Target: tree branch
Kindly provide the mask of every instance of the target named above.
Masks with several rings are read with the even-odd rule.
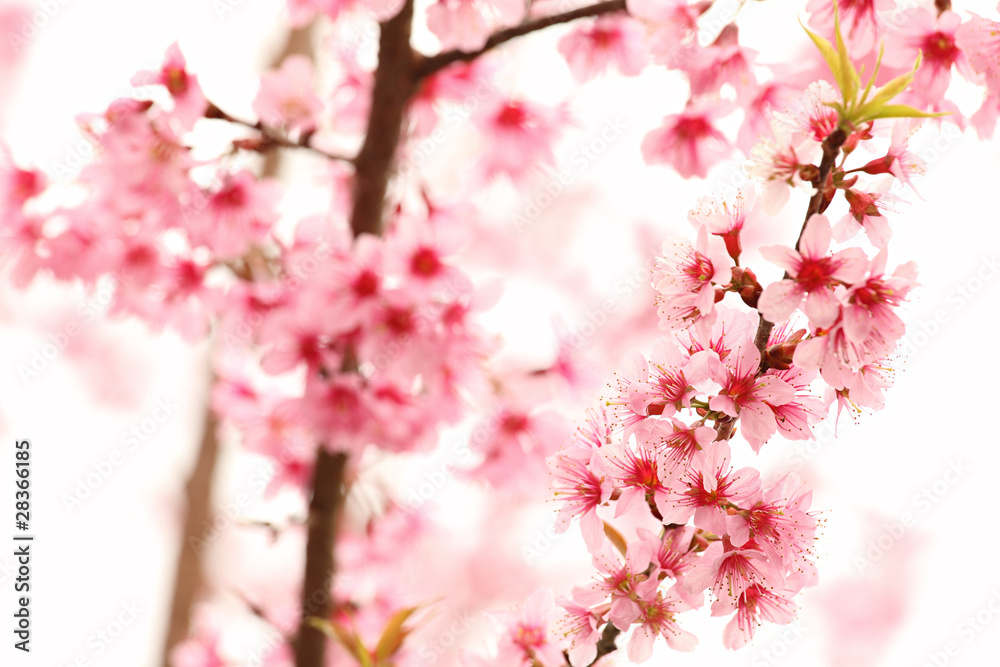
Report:
[[[422,79],[454,63],[472,61],[489,51],[515,38],[535,32],[554,25],[573,21],[582,18],[594,17],[626,10],[625,0],[605,0],[595,4],[561,13],[535,19],[499,31],[493,34],[481,49],[470,52],[455,50],[448,51],[423,59],[416,69],[417,78]]]
[[[202,567],[204,539],[211,526],[211,491],[218,455],[217,420],[210,406],[206,411],[203,434],[197,457],[185,487],[185,499],[186,505],[181,544],[177,560],[167,633],[163,649],[161,664],[165,667],[171,667],[170,655],[173,649],[187,637],[190,625],[191,611],[201,586],[203,577]]]
[[[262,136],[262,142],[257,151],[263,152],[274,146],[295,149],[302,149],[307,150],[332,160],[353,163],[353,158],[327,152],[311,145],[309,134],[304,135],[296,141],[292,141],[269,127],[264,126],[261,122],[253,123],[232,116],[215,105],[210,103],[209,107],[204,116],[209,119],[217,119],[222,120],[258,131]]]
[[[824,141],[822,145],[823,155],[819,168],[819,173],[813,181],[817,191],[810,199],[806,214],[795,245],[796,250],[800,249],[801,239],[808,221],[813,215],[825,210],[824,201],[826,194],[826,185],[832,171],[841,148],[848,138],[844,130],[837,128]],[[774,325],[762,316],[755,337],[754,342],[761,356],[761,371],[766,370],[765,349]],[[791,277],[786,271],[782,279],[787,279]]]
[[[344,476],[347,459],[346,454],[329,452],[321,447],[316,462],[312,481],[313,490],[309,511],[305,572],[302,593],[302,615],[298,634],[294,644],[296,667],[324,667],[327,638],[323,632],[309,623],[311,617],[328,618],[332,607],[330,591],[335,570],[334,550],[345,493]]]
[[[355,161],[354,197],[350,223],[355,236],[365,233],[381,234],[386,194],[393,163],[401,136],[407,104],[417,88],[417,79],[415,75],[416,55],[410,46],[413,12],[413,0],[407,0],[399,14],[381,25],[378,66],[374,78],[371,106],[365,139]]]

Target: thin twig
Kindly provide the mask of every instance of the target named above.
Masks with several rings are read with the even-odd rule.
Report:
[[[625,0],[605,0],[595,4],[561,13],[535,19],[498,31],[491,36],[483,47],[475,51],[467,52],[459,50],[451,50],[426,58],[417,66],[416,73],[418,79],[424,78],[454,63],[472,61],[489,51],[515,38],[535,32],[557,24],[570,22],[578,19],[625,11],[626,7]]]
[[[825,194],[827,182],[841,148],[848,138],[845,132],[838,128],[825,139],[822,145],[823,155],[819,168],[819,172],[813,183],[817,190],[810,200],[804,220],[794,248],[799,251],[806,225],[811,217],[821,211]],[[761,356],[761,363],[760,372],[766,371],[766,360],[765,349],[774,325],[762,317],[755,335],[754,343]],[[782,279],[788,279],[791,277],[786,271]]]
[[[217,420],[210,406],[206,411],[203,434],[196,460],[185,487],[185,513],[181,543],[178,555],[166,638],[161,658],[162,667],[170,667],[170,654],[188,635],[193,607],[201,587],[203,578],[203,554],[205,537],[211,526],[211,491],[218,455],[219,446],[216,432]]]
[[[234,117],[211,103],[205,114],[205,118],[222,120],[258,131],[261,135],[263,140],[258,151],[262,152],[273,146],[295,149],[307,150],[332,160],[353,163],[354,158],[328,152],[311,145],[310,140],[311,135],[307,134],[300,137],[297,141],[293,141],[282,135],[275,130],[265,126],[260,122],[254,123]]]

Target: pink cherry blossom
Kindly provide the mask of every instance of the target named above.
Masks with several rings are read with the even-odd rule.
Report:
[[[158,84],[166,87],[175,103],[170,116],[177,121],[180,128],[184,130],[191,130],[196,120],[204,116],[208,103],[195,76],[189,73],[186,68],[186,62],[176,42],[168,48],[162,68],[159,72],[141,71],[132,78],[132,85],[141,86]]]
[[[738,505],[752,496],[760,487],[759,472],[749,467],[733,470],[730,466],[730,448],[728,443],[720,441],[708,444],[692,457],[689,468],[678,476],[670,489],[669,506],[666,512],[661,511],[664,523],[685,524],[693,515],[695,526],[721,535],[726,532],[726,506],[730,503]]]
[[[568,110],[564,105],[549,107],[526,100],[501,98],[490,104],[484,104],[473,118],[488,144],[489,148],[483,155],[479,166],[485,178],[492,178],[504,174],[517,183],[526,179],[536,168],[551,165],[555,159],[552,151],[554,143],[571,122]]]
[[[645,66],[645,60],[641,48],[642,34],[637,23],[630,18],[609,16],[596,19],[593,23],[575,28],[560,39],[558,49],[566,60],[575,79],[582,83],[613,67],[626,76],[634,76],[639,74]]]
[[[317,116],[324,106],[314,91],[314,74],[311,58],[299,55],[289,55],[282,63],[279,69],[266,72],[261,76],[260,89],[253,103],[253,108],[258,117],[266,126],[280,128],[290,131],[310,132],[315,129]]]
[[[713,124],[718,118],[729,113],[730,107],[726,104],[717,102],[711,103],[705,102],[690,105],[681,113],[665,117],[663,125],[647,133],[642,143],[642,154],[646,163],[652,165],[663,164],[671,166],[684,178],[698,177],[706,178],[710,164],[728,156],[732,150],[729,141]]]
[[[654,594],[640,594],[642,611],[636,627],[629,641],[627,652],[628,658],[633,662],[639,663],[648,660],[652,654],[654,639],[661,635],[671,649],[686,652],[693,651],[698,642],[695,635],[679,627],[675,620],[675,613],[686,610],[690,607],[673,592],[662,593],[658,591]],[[656,581],[650,580],[641,584],[639,588],[646,588],[656,592]]]
[[[832,233],[829,221],[824,215],[812,215],[807,223],[801,237],[798,250],[782,246],[766,246],[761,248],[761,254],[767,259],[785,270],[790,277],[766,287],[760,298],[758,307],[764,317],[772,322],[779,323],[787,319],[806,297],[805,312],[815,327],[827,328],[835,322],[839,313],[839,307],[834,295],[833,287],[838,283],[852,284],[860,281],[864,274],[866,258],[861,248],[848,248],[828,256]]]
[[[956,42],[956,36],[963,20],[952,10],[936,13],[922,6],[903,13],[897,31],[890,32],[891,40],[887,47],[887,56],[884,60],[886,64],[902,68],[911,67],[919,52],[922,56],[921,65],[916,74],[912,90],[919,98],[928,102],[937,102],[942,99],[950,83],[952,66],[956,68],[968,79],[974,79],[974,73]]]
[[[754,585],[773,592],[782,590],[784,586],[784,576],[778,564],[773,562],[753,541],[747,542],[744,548],[737,548],[724,539],[712,543],[705,551],[700,560],[685,580],[685,587],[690,591],[710,589],[716,600],[726,601],[731,604],[737,601]]]
[[[653,285],[659,294],[660,328],[668,331],[685,328],[694,322],[701,320],[701,328],[710,327],[716,296],[715,288],[729,282],[732,278],[731,269],[733,263],[722,241],[709,236],[708,230],[703,227],[699,232],[696,244],[692,245],[683,238],[669,238],[664,241],[662,255],[655,259],[655,271],[652,277]]]
[[[496,27],[516,24],[524,17],[525,7],[522,3],[506,0],[439,0],[428,9],[428,26],[440,41],[442,50],[457,49],[464,51],[473,51],[482,48],[489,36]]]
[[[557,531],[562,532],[568,528],[572,518],[579,516],[583,535],[589,549],[596,551],[604,539],[603,524],[597,514],[597,507],[604,504],[609,500],[613,487],[611,480],[596,475],[593,471],[595,467],[592,460],[598,451],[576,447],[551,459],[549,464],[554,477],[553,492],[557,500],[563,504],[557,516]]]
[[[773,408],[791,402],[795,397],[795,388],[774,375],[756,376],[760,365],[760,352],[751,344],[746,344],[736,349],[721,362],[712,366],[713,379],[722,387],[719,394],[710,398],[709,405],[711,409],[720,411],[734,418],[739,418],[743,435],[756,451],[777,431],[777,422]]]

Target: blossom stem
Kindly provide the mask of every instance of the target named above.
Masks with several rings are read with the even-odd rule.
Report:
[[[311,145],[309,135],[304,135],[296,141],[292,141],[273,129],[263,125],[261,122],[253,123],[235,117],[222,110],[211,102],[204,116],[209,119],[217,119],[256,130],[262,135],[263,141],[258,150],[262,153],[272,147],[278,147],[308,150],[331,160],[352,163],[354,162],[354,158],[328,152]]]
[[[834,166],[841,149],[848,137],[844,130],[837,128],[822,143],[823,156],[819,168],[819,172],[813,182],[817,192],[810,199],[804,221],[795,245],[796,252],[800,249],[801,240],[807,224],[811,216],[820,212],[823,207],[826,183]],[[761,355],[761,366],[757,375],[762,373],[767,369],[765,349],[774,325],[761,316],[760,322],[755,336],[754,343]],[[791,277],[786,271],[782,279],[788,279]]]

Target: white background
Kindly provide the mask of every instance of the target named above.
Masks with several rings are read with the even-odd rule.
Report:
[[[670,655],[671,664],[832,665],[831,646],[862,642],[858,627],[875,627],[895,613],[899,621],[884,653],[869,664],[920,667],[954,641],[959,653],[946,664],[973,666],[995,664],[1000,646],[1000,616],[990,611],[983,631],[967,635],[959,625],[1000,595],[994,510],[998,463],[996,314],[1000,237],[996,200],[1000,150],[995,142],[930,135],[920,140],[935,155],[918,187],[922,196],[895,214],[890,264],[917,260],[922,284],[907,309],[908,343],[886,409],[855,424],[843,418],[836,439],[822,437],[812,448],[775,439],[757,462],[764,468],[796,466],[816,484],[813,508],[823,510],[822,538],[817,546],[822,585],[804,595],[798,634],[766,628],[752,646],[735,655],[720,649],[721,623],[699,619],[690,622],[703,644],[693,656]],[[204,349],[191,349],[170,335],[153,337],[135,323],[85,323],[83,293],[40,283],[26,295],[0,288],[0,431],[3,441],[0,474],[0,498],[13,498],[13,439],[33,441],[33,652],[28,658],[11,649],[12,557],[0,548],[0,653],[3,664],[63,667],[83,655],[95,665],[155,665],[171,581],[182,486],[199,434],[207,378]],[[177,38],[210,98],[247,113],[256,77],[283,40],[280,3],[247,0],[222,17],[211,0],[72,0],[61,4],[34,38],[2,130],[19,161],[48,170],[80,150],[72,118],[81,111],[101,111],[112,98],[126,93],[134,71],[157,68],[167,45]],[[645,132],[684,102],[678,77],[652,74],[642,80],[591,85],[573,102],[586,127],[600,129],[603,118],[624,117],[628,130],[574,186],[600,188],[601,195],[588,210],[572,249],[597,284],[612,282],[645,258],[630,254],[619,226],[651,221],[661,231],[689,232],[684,216],[696,198],[728,178],[732,168],[721,167],[706,181],[684,182],[667,170],[642,167],[638,147]],[[513,287],[493,320],[509,322],[507,336],[518,343],[545,337],[549,311],[573,309],[547,293],[529,302],[531,290]],[[79,507],[69,510],[62,499],[116,449],[122,449],[125,432],[151,417],[159,399],[178,406]],[[800,40],[793,13],[803,11],[802,3],[771,2],[752,5],[745,15],[748,41],[780,59],[786,46],[775,35]],[[521,89],[555,98],[569,90],[569,75],[548,46],[523,48],[528,63],[515,79]],[[24,382],[16,370],[70,321],[89,328],[82,350],[61,353],[38,377]],[[850,632],[830,625],[825,598],[847,591],[867,595]],[[576,563],[587,577],[581,541],[575,536],[560,541],[535,564],[545,569]],[[111,630],[129,604],[141,610],[119,636],[106,646],[97,633]],[[890,548],[861,576],[858,564],[879,537]],[[916,520],[901,539],[887,538],[885,527],[909,512]],[[224,465],[219,498],[232,498],[234,465]],[[953,485],[941,482],[954,462],[968,469]],[[931,505],[916,496],[937,482],[940,494]],[[578,144],[569,136],[559,152],[567,159]],[[960,5],[994,17],[993,6]],[[110,362],[85,361],[110,353]],[[94,382],[96,364],[104,381]]]

